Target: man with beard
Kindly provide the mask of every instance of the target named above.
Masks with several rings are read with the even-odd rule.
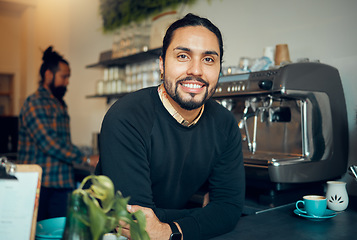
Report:
[[[75,184],[73,164],[88,164],[95,166],[98,160],[98,156],[86,157],[71,141],[69,122],[69,118],[66,104],[63,99],[69,82],[70,70],[68,62],[50,47],[43,53],[43,62],[40,69],[41,79],[38,90],[27,98],[20,112],[19,119],[18,163],[27,164],[39,164],[43,170],[38,215],[38,220],[56,217],[66,216],[68,194],[75,188]]]
[[[169,27],[163,40],[162,54],[160,58],[160,68],[163,83],[159,86],[143,89],[127,95],[115,103],[108,111],[103,121],[100,137],[100,158],[95,173],[109,176],[113,181],[115,188],[130,198],[128,209],[131,213],[141,209],[145,214],[147,221],[146,229],[151,239],[174,240],[182,239],[191,240],[208,239],[232,230],[239,219],[243,208],[245,185],[244,168],[241,147],[241,138],[237,123],[232,113],[227,110],[211,98],[215,91],[221,68],[223,49],[222,37],[219,29],[208,20],[189,13],[183,18],[175,22]],[[209,201],[203,207],[188,208],[189,199],[203,186],[207,186]],[[129,227],[125,226],[121,234],[130,238]]]

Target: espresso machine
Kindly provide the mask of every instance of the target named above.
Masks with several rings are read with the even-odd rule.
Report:
[[[289,64],[279,68],[271,70],[224,76],[220,77],[214,97],[218,101],[233,113],[241,130],[243,155],[247,181],[247,188],[252,185],[278,190],[282,190],[303,184],[309,184],[339,178],[346,172],[348,159],[348,129],[346,105],[341,80],[337,69],[324,64],[307,62]]]

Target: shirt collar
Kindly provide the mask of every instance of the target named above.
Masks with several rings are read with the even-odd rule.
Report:
[[[161,101],[166,109],[175,120],[182,125],[188,127],[195,125],[198,122],[202,115],[204,110],[204,105],[202,105],[199,115],[190,123],[181,116],[175,109],[170,102],[168,98],[168,96],[163,84],[161,84],[158,88],[158,93]]]
[[[54,99],[54,100],[59,102],[61,106],[64,106],[62,107],[67,108],[67,106],[65,102],[63,100],[63,104],[52,94],[50,90],[41,85],[42,86],[39,86],[38,90],[40,94],[47,95],[45,96],[53,99]]]

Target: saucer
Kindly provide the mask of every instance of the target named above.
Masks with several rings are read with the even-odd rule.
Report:
[[[296,209],[295,208],[294,213],[297,215],[301,217],[306,218],[310,220],[314,220],[316,221],[328,219],[336,216],[337,215],[336,212],[329,209],[326,209],[326,210],[323,216],[316,216],[308,215],[299,211]]]

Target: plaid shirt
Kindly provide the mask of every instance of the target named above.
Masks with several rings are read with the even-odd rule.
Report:
[[[43,168],[42,182],[42,186],[58,188],[74,188],[75,186],[73,163],[81,164],[85,162],[86,158],[77,147],[72,144],[70,134],[69,121],[69,117],[66,106],[64,106],[47,90],[41,85],[36,92],[27,98],[21,110],[19,117],[19,130],[18,157],[19,163],[30,164],[38,164]]]

